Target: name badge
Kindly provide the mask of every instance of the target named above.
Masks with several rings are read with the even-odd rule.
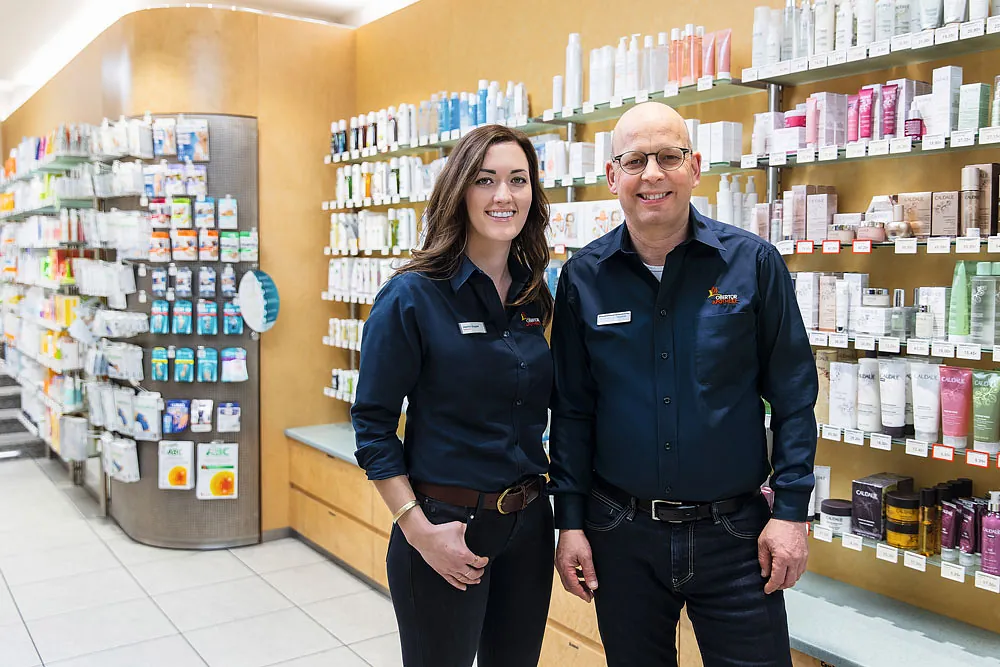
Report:
[[[459,325],[461,334],[465,335],[474,334],[486,334],[486,328],[484,322],[461,322]]]
[[[629,323],[631,320],[631,311],[622,311],[622,312],[599,314],[597,318],[597,325],[600,326]]]

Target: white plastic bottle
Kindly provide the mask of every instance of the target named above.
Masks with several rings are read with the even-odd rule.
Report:
[[[728,174],[723,174],[720,179],[720,183],[719,190],[717,194],[717,217],[718,221],[732,225],[733,214],[732,213],[732,193]]]
[[[733,175],[732,180],[731,194],[732,198],[732,210],[731,214],[732,218],[731,224],[737,227],[743,228],[744,224],[743,219],[743,209],[744,203],[740,185],[740,175]]]
[[[770,8],[766,6],[759,6],[754,9],[753,35],[752,40],[752,67],[757,68],[766,65],[767,49],[767,43],[770,26]]]
[[[753,218],[755,208],[759,201],[758,195],[756,191],[755,178],[753,175],[749,175],[746,190],[743,201],[743,215],[744,225],[748,225]]]
[[[854,44],[854,14],[851,0],[843,0],[837,13],[836,22],[836,32],[834,50],[841,51],[851,48]]]
[[[786,0],[786,5],[783,12],[782,43],[781,48],[781,61],[792,60],[795,56],[798,44],[797,43],[799,25],[798,18],[798,8],[796,7],[795,0]]]
[[[783,12],[779,9],[775,9],[770,11],[770,24],[768,32],[765,65],[777,65],[781,60],[781,48],[783,41]]]
[[[616,49],[610,45],[606,45],[601,49],[602,91],[601,101],[608,101],[614,94],[616,58]]]
[[[628,42],[626,37],[621,37],[616,52],[614,64],[614,90],[613,95],[616,97],[626,97],[627,83]]]
[[[640,65],[642,58],[638,40],[639,34],[633,34],[630,39],[629,46],[626,56],[626,88],[625,97],[634,96],[639,88],[640,76]]]
[[[595,104],[600,101],[599,92],[601,88],[601,53],[599,48],[590,50],[589,65],[590,69],[589,88],[589,93],[588,98],[589,102]]]
[[[816,0],[815,11],[815,53],[821,55],[829,53],[834,50],[835,40],[835,18],[836,14],[833,0]]]
[[[875,41],[875,0],[857,0],[857,6],[856,10],[857,18],[857,38],[856,42],[858,46],[867,46]]]
[[[579,33],[570,33],[569,42],[566,49],[565,89],[564,104],[575,109],[581,107],[583,102],[582,96],[583,92],[582,49]]]
[[[815,14],[809,0],[803,0],[799,12],[798,44],[795,56],[797,58],[803,58],[812,56],[815,52]]]
[[[913,4],[912,0],[895,0],[894,36],[900,36],[908,34],[911,30],[912,16],[912,8]]]
[[[874,38],[876,42],[883,42],[891,39],[895,33],[896,8],[894,0],[877,0],[875,7],[875,34]]]
[[[642,54],[642,60],[640,64],[639,90],[644,90],[648,92],[652,92],[656,91],[659,84],[656,82],[654,62],[656,54],[656,49],[654,45],[654,37],[648,34],[644,39]]]
[[[657,45],[654,51],[652,80],[653,86],[649,91],[663,91],[667,83],[669,71],[669,35],[665,32],[659,32],[657,38]]]

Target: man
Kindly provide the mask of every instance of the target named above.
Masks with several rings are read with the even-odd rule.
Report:
[[[613,161],[606,165],[607,183],[625,211],[625,223],[580,251],[564,265],[557,292],[552,337],[555,373],[551,438],[551,477],[560,536],[555,563],[565,589],[587,601],[596,599],[599,626],[610,667],[659,667],[676,664],[675,626],[686,603],[706,666],[791,666],[787,625],[782,590],[793,586],[805,569],[808,551],[805,527],[817,433],[813,411],[819,382],[785,262],[773,246],[754,235],[699,215],[690,205],[692,190],[700,183],[701,155],[693,152],[683,118],[667,105],[645,102],[624,114],[613,132]],[[768,460],[762,396],[772,404],[773,452]],[[772,514],[759,489],[769,477],[775,495]]]

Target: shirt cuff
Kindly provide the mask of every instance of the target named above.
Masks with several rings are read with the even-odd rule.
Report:
[[[555,496],[555,527],[560,530],[580,530],[584,529],[586,514],[586,496],[578,494],[560,494]]]
[[[811,492],[805,494],[798,492],[786,490],[775,490],[772,513],[772,517],[781,520],[796,522],[806,522],[808,519],[808,505]]]

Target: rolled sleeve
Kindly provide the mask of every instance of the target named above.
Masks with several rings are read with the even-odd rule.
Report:
[[[390,280],[376,299],[364,327],[356,399],[351,411],[357,446],[356,459],[371,480],[381,480],[407,474],[403,445],[397,434],[403,401],[415,385],[421,369],[422,345],[412,295],[406,283],[407,275],[403,274]]]
[[[808,503],[814,484],[813,468],[817,441],[817,429],[814,410],[818,391],[818,381],[814,358],[795,298],[793,285],[786,266],[775,248],[769,246],[762,249],[758,279],[763,303],[758,315],[758,354],[761,371],[759,392],[771,404],[771,427],[773,438],[771,485],[774,491],[773,517],[780,519],[801,522],[807,519]]]
[[[555,500],[555,526],[560,529],[580,529],[584,527],[587,495],[591,489],[595,431],[596,386],[590,371],[590,362],[583,335],[583,323],[573,298],[572,273],[571,264],[566,264],[558,283],[552,329],[551,344],[554,363],[554,375],[550,443],[550,464],[551,490]]]

